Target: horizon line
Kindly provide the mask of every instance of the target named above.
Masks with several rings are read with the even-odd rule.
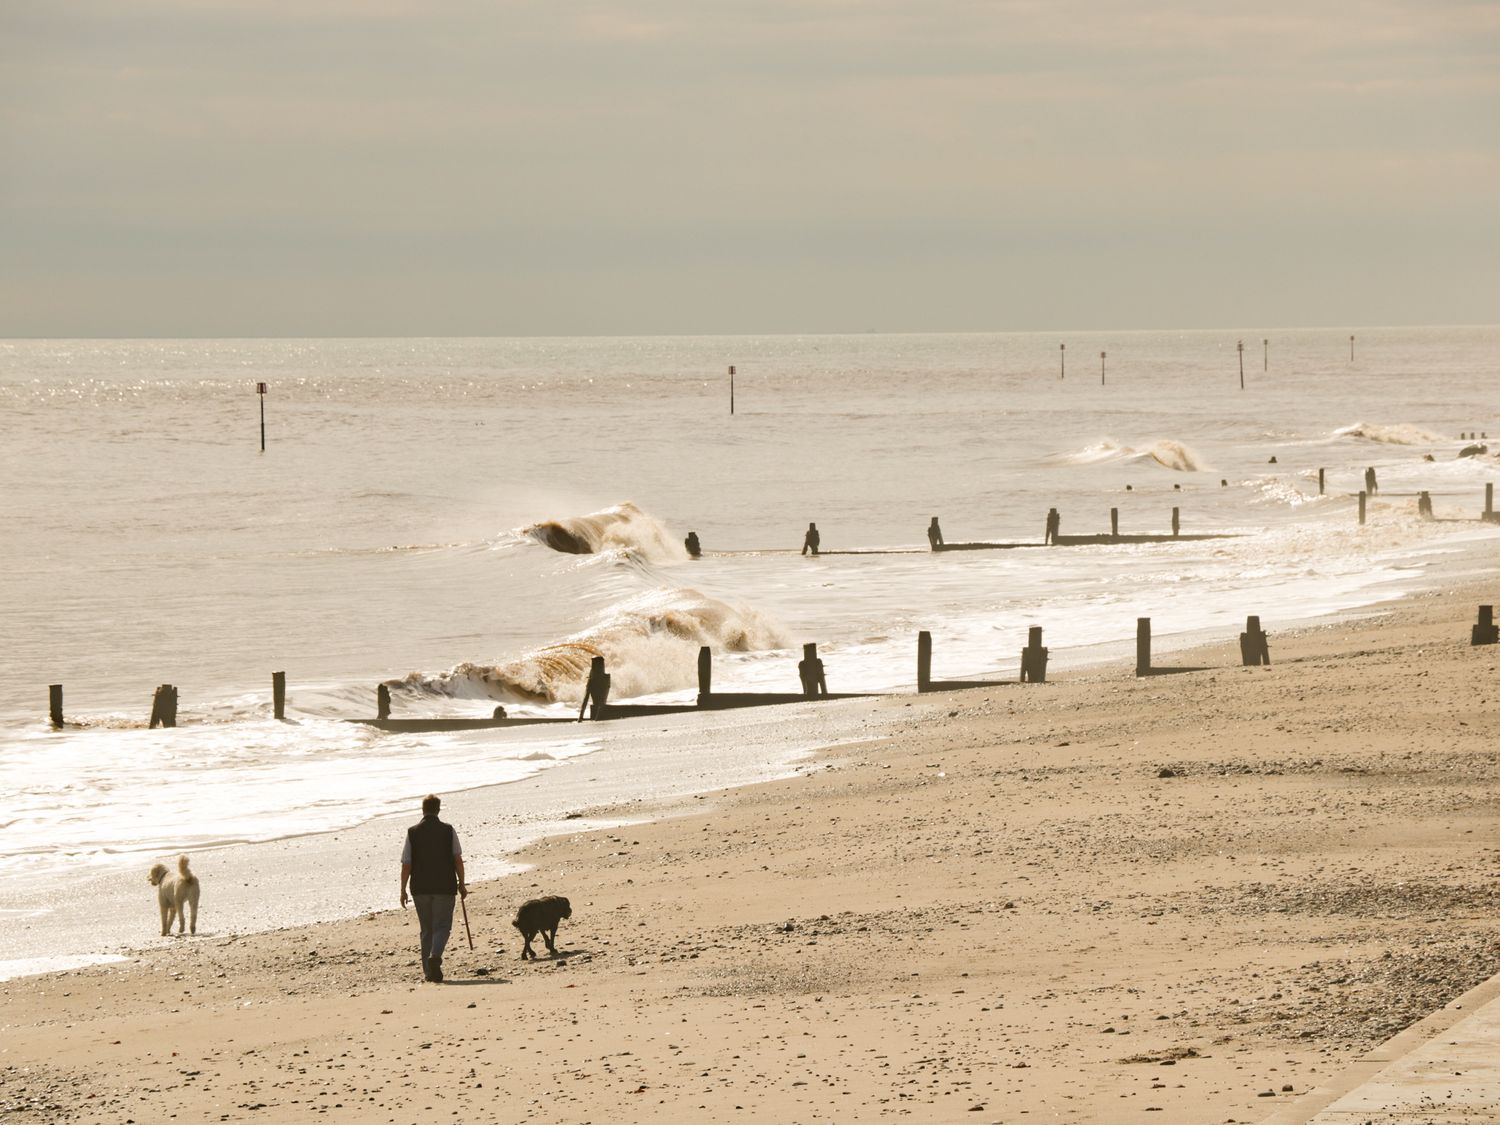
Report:
[[[241,334],[237,335],[32,335],[0,336],[0,343],[97,341],[253,341],[372,340],[550,340],[573,339],[743,339],[777,337],[951,336],[1098,335],[1108,333],[1238,333],[1383,331],[1421,329],[1481,329],[1500,328],[1500,323],[1407,323],[1403,324],[1283,325],[1251,329],[1246,327],[1117,327],[1087,328],[899,330],[887,329],[796,331],[673,332],[613,333],[606,332],[489,334],[483,333],[431,334],[420,333],[387,335],[338,333],[322,335]]]

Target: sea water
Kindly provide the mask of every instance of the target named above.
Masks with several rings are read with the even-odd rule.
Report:
[[[1043,625],[1055,669],[1118,656],[1145,615],[1161,645],[1239,629],[1250,612],[1275,629],[1386,600],[1428,582],[1435,559],[1487,567],[1488,525],[1417,520],[1415,490],[1430,490],[1438,516],[1476,516],[1500,463],[1488,454],[1460,457],[1463,432],[1500,430],[1493,404],[1500,328],[1356,329],[1352,360],[1348,330],[574,339],[0,341],[0,417],[4,424],[0,604],[7,635],[0,654],[0,857],[9,872],[3,909],[22,916],[60,879],[130,871],[175,852],[338,830],[410,808],[419,794],[515,783],[611,750],[610,728],[551,727],[456,736],[388,735],[340,720],[374,713],[376,684],[391,685],[397,715],[575,715],[590,657],[607,657],[614,699],[691,700],[699,645],[713,648],[715,689],[796,690],[800,644],[817,641],[832,691],[912,689],[916,631],[933,632],[937,677],[1013,676],[1029,625]],[[1227,536],[1175,543],[1038,548],[1048,508],[1059,509],[1064,535],[1108,532],[1112,507],[1124,533],[1167,532],[1176,506],[1185,532]],[[171,682],[181,691],[178,729],[145,730],[154,686]],[[1027,543],[1002,551],[929,553],[924,532],[936,515],[947,539]],[[271,671],[288,672],[290,724],[270,719]],[[1353,498],[1370,466],[1382,486],[1361,529]],[[47,684],[64,684],[68,728],[47,728]],[[804,528],[816,521],[825,555],[800,556]],[[766,775],[785,767],[787,742],[764,750]],[[706,554],[690,560],[681,540],[692,529]],[[703,784],[712,784],[716,746],[705,744]],[[754,754],[735,758],[734,780],[751,776]],[[554,551],[556,528],[585,555]]]

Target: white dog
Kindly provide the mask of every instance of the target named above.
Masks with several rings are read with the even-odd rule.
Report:
[[[178,875],[171,876],[166,865],[158,863],[152,867],[148,876],[149,883],[158,887],[158,900],[160,911],[162,936],[168,936],[175,917],[180,935],[186,922],[191,933],[195,934],[200,892],[199,879],[190,871],[188,857],[182,854],[178,861]],[[191,906],[191,920],[188,924],[184,911],[187,906]]]

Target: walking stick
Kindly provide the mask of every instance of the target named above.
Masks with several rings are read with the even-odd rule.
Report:
[[[465,897],[460,896],[460,903],[462,910],[462,914],[469,946],[470,950],[474,950],[474,943],[467,913]]]

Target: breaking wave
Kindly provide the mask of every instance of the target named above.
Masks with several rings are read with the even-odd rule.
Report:
[[[681,541],[656,519],[628,501],[594,513],[540,522],[518,529],[517,534],[562,553],[585,555],[617,550],[632,552],[648,561],[658,563],[684,561],[689,557]]]
[[[753,610],[733,606],[689,588],[670,588],[635,597],[612,608],[594,627],[496,666],[467,662],[438,674],[411,673],[387,684],[395,690],[504,702],[537,704],[580,701],[593,657],[604,656],[612,678],[611,695],[616,699],[690,687],[696,683],[697,650],[705,644],[717,651],[740,652],[787,648],[787,637],[775,622]]]
[[[1332,431],[1334,437],[1361,439],[1385,444],[1404,445],[1422,445],[1447,443],[1451,439],[1414,425],[1402,424],[1374,424],[1361,421]]]
[[[1094,444],[1077,451],[1058,455],[1052,460],[1067,464],[1093,464],[1111,462],[1153,463],[1175,471],[1200,471],[1208,467],[1186,444],[1174,440],[1162,439],[1140,448],[1120,444],[1108,437]]]

